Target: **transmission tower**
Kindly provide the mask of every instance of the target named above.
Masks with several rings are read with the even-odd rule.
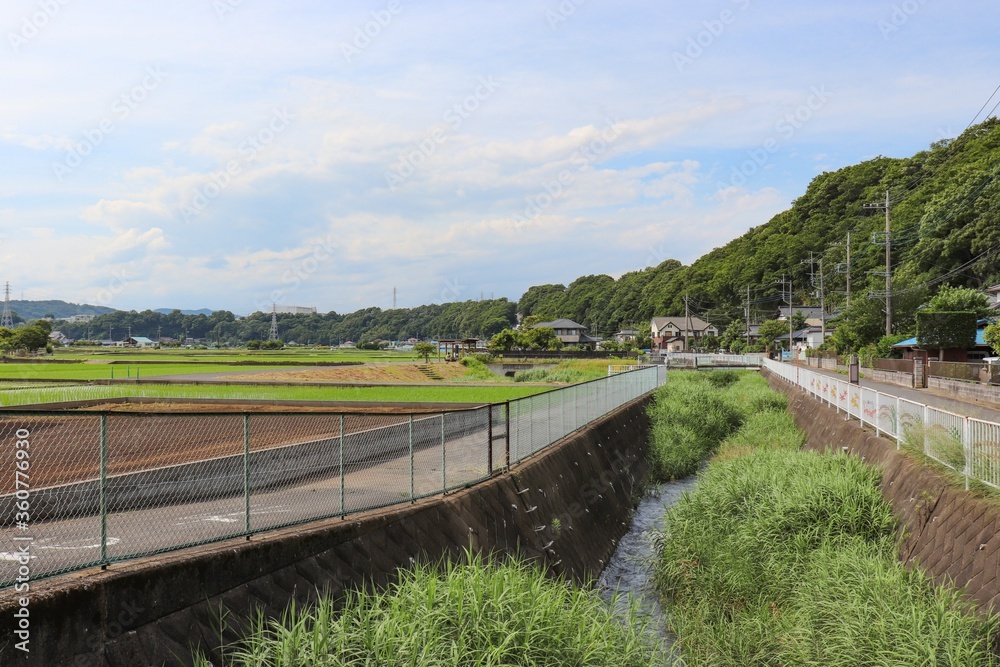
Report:
[[[3,311],[0,317],[0,327],[13,328],[13,323],[12,314],[10,308],[10,286],[9,282],[5,282],[5,297]]]
[[[272,314],[270,330],[269,336],[269,340],[274,341],[278,341],[278,327],[276,313],[276,304],[272,304]]]

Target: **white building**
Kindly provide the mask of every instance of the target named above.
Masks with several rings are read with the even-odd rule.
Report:
[[[275,305],[273,312],[280,314],[305,315],[317,313],[317,307],[307,307],[292,305]]]

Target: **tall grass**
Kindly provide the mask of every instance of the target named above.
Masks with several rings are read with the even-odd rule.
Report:
[[[280,620],[258,619],[245,641],[222,650],[229,667],[276,667],[290,665],[333,667],[351,665],[431,667],[435,666],[568,665],[644,667],[659,661],[660,649],[652,644],[634,610],[623,623],[592,588],[576,588],[565,581],[549,579],[544,572],[517,560],[496,564],[467,554],[467,563],[434,567],[419,565],[399,572],[398,581],[383,592],[350,592],[341,607],[325,596],[315,606],[301,610],[291,606]],[[208,667],[209,661],[199,655],[197,667]]]
[[[651,453],[653,478],[660,481],[694,474],[705,459],[712,455],[723,441],[738,430],[747,419],[762,412],[784,410],[788,400],[770,390],[765,380],[755,373],[743,371],[678,371],[671,372],[667,384],[659,390],[650,409],[652,441]]]
[[[657,543],[656,586],[673,602],[670,619],[686,666],[857,665],[1000,665],[989,652],[990,639],[998,628],[996,617],[981,618],[969,613],[969,603],[955,589],[935,587],[922,572],[902,567],[894,540],[897,528],[890,506],[880,492],[881,473],[855,457],[799,452],[804,437],[787,413],[775,411],[785,404],[783,397],[768,397],[769,388],[742,377],[734,381],[717,381],[719,395],[742,416],[741,426],[721,443],[718,454],[700,477],[698,487],[667,512]]]

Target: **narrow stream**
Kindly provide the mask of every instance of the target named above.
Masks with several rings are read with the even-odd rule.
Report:
[[[684,493],[694,489],[698,478],[692,476],[683,480],[667,483],[654,488],[641,500],[632,518],[630,529],[621,539],[611,559],[598,579],[598,586],[602,596],[610,603],[616,592],[619,596],[616,607],[620,611],[624,612],[632,601],[637,604],[641,614],[649,623],[650,630],[669,647],[673,638],[667,629],[667,613],[661,604],[652,582],[652,564],[655,554],[654,550],[653,535],[661,529],[663,517],[669,506],[677,502]]]

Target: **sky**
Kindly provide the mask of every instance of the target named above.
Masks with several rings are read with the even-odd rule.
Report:
[[[881,155],[905,157],[963,131],[1000,81],[996,36],[1000,4],[977,0],[701,1],[615,0],[457,1],[179,0],[123,3],[100,0],[6,0],[0,14],[0,281],[10,281],[13,299],[58,299],[128,310],[162,307],[228,309],[239,315],[291,304],[344,313],[369,306],[400,307],[503,296],[515,300],[529,287],[601,273],[617,276],[674,258],[687,264],[788,208],[816,175]]]

